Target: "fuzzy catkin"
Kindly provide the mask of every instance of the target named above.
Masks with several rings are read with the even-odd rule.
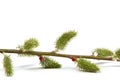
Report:
[[[26,50],[33,50],[31,49],[35,48],[39,46],[39,43],[37,39],[33,38],[30,38],[24,42],[23,49]]]
[[[5,72],[6,76],[12,76],[13,74],[13,69],[12,62],[10,56],[4,55],[3,64],[3,65]]]
[[[106,57],[110,57],[111,56],[112,57],[113,56],[113,52],[111,50],[104,48],[98,48],[96,49],[95,49],[94,53],[95,51],[97,53],[97,57],[104,57],[102,58]]]
[[[44,57],[44,61],[40,62],[41,66],[44,68],[61,68],[61,64],[60,64],[54,60],[48,57]]]
[[[77,35],[77,32],[73,31],[69,31],[64,33],[57,39],[56,44],[56,49],[61,50],[65,49],[66,46],[71,39]]]
[[[91,62],[86,60],[82,58],[80,58],[77,60],[77,64],[78,68],[82,71],[89,72],[98,72],[100,70],[98,66],[93,63],[91,63]]]

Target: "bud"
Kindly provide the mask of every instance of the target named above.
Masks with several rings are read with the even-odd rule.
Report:
[[[40,56],[39,59],[42,63],[45,59],[43,56]]]
[[[71,58],[72,61],[77,61],[77,57],[73,56]]]

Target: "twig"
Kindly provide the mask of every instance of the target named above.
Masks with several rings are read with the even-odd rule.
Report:
[[[0,52],[3,53],[3,52],[8,53],[22,54],[29,54],[39,56],[43,55],[50,56],[62,57],[69,58],[73,57],[73,56],[77,58],[84,58],[91,59],[104,60],[114,61],[113,58],[103,58],[90,55],[74,55],[66,54],[62,54],[54,52],[48,52],[34,51],[26,51],[14,49],[0,49]]]

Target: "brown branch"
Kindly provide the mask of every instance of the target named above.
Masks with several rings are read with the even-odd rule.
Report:
[[[66,54],[62,54],[54,52],[47,52],[33,51],[26,51],[13,49],[0,49],[0,52],[3,53],[3,52],[8,53],[22,54],[29,54],[39,56],[43,55],[48,56],[52,56],[61,57],[70,58],[74,56],[74,57],[81,58],[93,59],[102,60],[108,60],[113,61],[113,58],[102,58],[90,55],[74,55]]]

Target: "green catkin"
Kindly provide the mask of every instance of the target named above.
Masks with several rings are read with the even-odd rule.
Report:
[[[27,50],[32,50],[40,45],[39,44],[39,43],[37,39],[33,38],[30,38],[24,42],[23,46],[21,46],[17,47],[21,49],[19,50],[24,50],[22,51]],[[26,54],[19,54],[19,56],[32,56],[34,55]]]
[[[41,66],[44,68],[61,68],[61,64],[60,64],[52,59],[48,57],[43,57],[46,59],[44,61],[40,62]]]
[[[94,54],[96,52],[97,53],[97,57],[104,57],[102,58],[107,57],[112,57],[113,56],[113,52],[111,50],[104,48],[97,48],[96,50],[95,48]]]
[[[5,72],[6,76],[12,76],[13,74],[13,69],[12,62],[10,56],[4,55],[3,64],[3,65]]]
[[[98,72],[100,70],[98,66],[96,64],[92,63],[91,62],[86,60],[82,58],[79,58],[77,61],[77,65],[80,70],[86,72]]]
[[[66,46],[71,39],[77,35],[77,32],[73,31],[69,31],[64,33],[57,39],[56,44],[56,49],[59,50],[64,50]]]
[[[34,38],[31,38],[29,39],[24,42],[23,49],[26,50],[33,50],[31,49],[35,48],[39,46],[39,44],[38,40]]]
[[[120,49],[117,49],[115,52],[115,56],[119,59],[120,59]]]

